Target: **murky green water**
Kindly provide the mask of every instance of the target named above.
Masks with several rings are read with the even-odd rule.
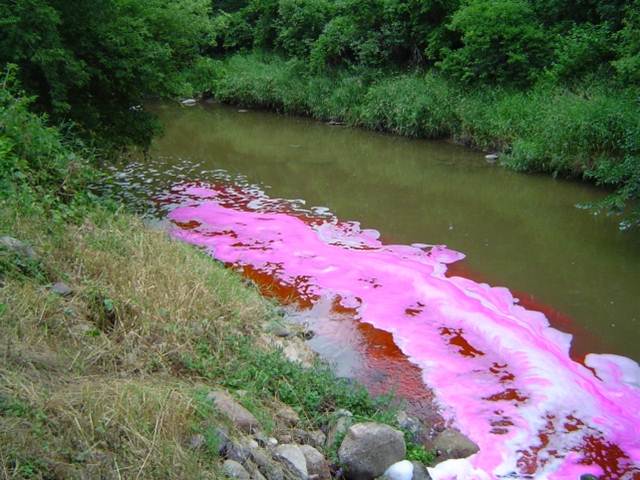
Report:
[[[379,229],[385,242],[445,244],[468,255],[457,271],[495,285],[504,285],[547,311],[559,328],[579,335],[577,351],[613,352],[640,359],[640,234],[618,232],[616,219],[594,216],[573,206],[600,198],[603,192],[580,183],[555,180],[548,177],[517,174],[486,162],[483,155],[448,143],[412,140],[259,112],[240,113],[236,109],[214,105],[187,108],[171,105],[155,106],[166,132],[155,141],[146,164],[152,173],[148,177],[149,191],[178,180],[174,170],[167,170],[167,166],[197,162],[205,169],[222,169],[245,176],[248,181],[266,186],[269,196],[305,199],[308,206],[326,206],[341,219],[358,220],[364,227]]]

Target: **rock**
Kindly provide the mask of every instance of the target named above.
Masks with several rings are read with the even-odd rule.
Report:
[[[216,436],[218,440],[218,454],[224,456],[228,450],[232,448],[233,444],[226,429],[221,427],[217,427],[214,431]]]
[[[201,434],[197,434],[192,436],[189,440],[188,445],[190,449],[194,450],[198,450],[200,449],[205,445],[206,441],[205,436]]]
[[[15,238],[8,236],[2,236],[0,239],[0,246],[20,256],[25,257],[31,260],[38,260],[38,256],[34,249],[30,245]]]
[[[433,446],[438,454],[438,460],[442,461],[450,459],[466,458],[478,452],[479,450],[478,446],[457,430],[451,429],[446,429],[437,435],[433,442]]]
[[[238,428],[248,433],[258,430],[259,424],[256,418],[246,409],[235,400],[228,392],[222,390],[210,391],[206,399],[212,402],[217,410],[225,416]]]
[[[326,437],[326,448],[331,448],[342,435],[345,434],[353,422],[352,413],[342,409],[335,412],[334,417],[337,417],[330,425]]]
[[[245,469],[249,474],[252,480],[266,480],[264,476],[260,471],[257,465],[251,460],[247,460],[242,464]]]
[[[308,474],[306,460],[304,454],[298,445],[292,444],[283,444],[276,447],[274,451],[274,457],[284,465],[290,473],[291,473],[297,478],[304,480],[308,479]]]
[[[427,470],[423,464],[417,461],[412,461],[413,467],[414,467],[412,480],[432,480]]]
[[[291,336],[291,332],[286,326],[279,324],[274,324],[270,329],[271,333],[272,333],[277,336],[283,338]]]
[[[388,480],[413,480],[414,466],[409,460],[402,460],[391,465],[384,473],[384,478]]]
[[[283,433],[278,435],[278,439],[279,443],[283,443],[285,444],[290,443],[293,441],[293,437],[289,434],[287,433]]]
[[[197,102],[195,99],[189,98],[191,99],[185,99],[180,102],[183,106],[194,106],[198,103]]]
[[[267,445],[273,447],[277,445],[279,443],[277,439],[273,437],[269,437],[267,441]]]
[[[250,480],[251,477],[244,467],[239,463],[233,460],[225,460],[222,467],[224,472],[228,477],[236,479],[246,480]]]
[[[310,476],[316,476],[317,479],[322,480],[329,480],[331,476],[329,465],[323,454],[313,447],[309,445],[302,445],[300,448],[304,455],[306,461],[307,471]]]
[[[227,458],[243,464],[252,456],[252,451],[246,443],[242,441],[231,441],[225,450],[225,455]]]
[[[410,416],[404,411],[399,411],[396,416],[397,421],[399,426],[411,434],[412,439],[414,440],[418,439],[421,435],[423,429],[420,421]]]
[[[255,463],[262,474],[270,480],[284,480],[284,472],[281,466],[274,462],[268,454],[263,449],[256,449],[251,452],[251,460]]]
[[[298,424],[300,420],[298,413],[291,407],[287,405],[284,405],[276,411],[275,414],[276,417],[287,426],[292,427]]]
[[[497,154],[486,154],[485,157],[486,161],[491,163],[496,162],[499,157]]]
[[[403,433],[387,425],[371,422],[354,424],[350,427],[338,451],[339,460],[344,467],[347,478],[354,480],[368,480],[382,475],[389,466],[403,459],[406,453],[406,448]]]
[[[238,113],[246,113],[249,111],[246,109],[238,109],[238,111],[237,109]]]
[[[73,293],[73,289],[63,282],[57,282],[52,285],[50,291],[64,297],[71,295]]]
[[[293,431],[293,435],[296,442],[303,444],[310,445],[318,449],[324,448],[326,440],[326,436],[321,430],[307,431],[300,429],[296,429]]]

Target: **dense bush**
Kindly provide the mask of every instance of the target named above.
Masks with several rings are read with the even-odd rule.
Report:
[[[460,34],[462,43],[460,48],[447,51],[440,65],[443,71],[460,80],[467,82],[474,82],[527,85],[533,82],[549,58],[549,46],[547,36],[529,4],[524,0],[472,0],[453,15],[450,28]]]
[[[130,139],[140,140],[149,134],[149,116],[134,108],[150,95],[170,95],[188,92],[191,88],[184,80],[183,73],[199,58],[201,51],[210,41],[209,3],[204,0],[94,0],[90,1],[38,0],[13,1],[1,0],[0,64],[13,63],[19,66],[20,78],[25,89],[37,98],[39,108],[50,113],[54,120],[72,119],[90,131],[105,131],[109,136],[124,135]]]

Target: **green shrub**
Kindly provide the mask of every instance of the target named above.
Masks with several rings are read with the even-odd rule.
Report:
[[[640,84],[640,0],[635,0],[625,9],[624,26],[616,36],[618,57],[613,63],[614,67],[624,81]]]
[[[473,0],[455,12],[449,27],[461,35],[462,47],[445,53],[439,68],[453,77],[467,83],[474,82],[524,85],[532,83],[546,64],[549,53],[548,39],[542,26],[537,20],[529,3],[524,0]]]

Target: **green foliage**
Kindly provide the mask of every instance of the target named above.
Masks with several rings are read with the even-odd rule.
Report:
[[[425,465],[431,465],[435,461],[436,457],[435,453],[431,451],[426,450],[424,445],[407,442],[407,452],[406,457],[408,460],[421,462]]]
[[[549,56],[548,38],[542,26],[537,20],[529,3],[524,0],[473,0],[455,12],[449,27],[461,35],[462,47],[445,53],[440,65],[443,71],[464,82],[480,82],[492,84],[511,84],[526,85],[532,83],[546,63]]]
[[[21,82],[29,94],[37,96],[38,107],[51,113],[56,121],[71,119],[90,131],[112,139],[119,136],[128,141],[145,141],[153,129],[150,116],[137,107],[150,95],[176,95],[189,90],[181,73],[198,59],[201,52],[210,42],[209,2],[205,0],[121,0],[72,2],[59,0],[28,0],[17,2],[0,0],[0,16],[3,20],[0,36],[0,64],[13,63],[18,65]]]
[[[0,188],[0,198],[13,199],[37,197],[39,206],[46,208],[59,207],[68,214],[73,214],[73,204],[89,197],[88,186],[96,177],[85,156],[90,157],[91,153],[78,141],[70,136],[63,135],[61,130],[48,126],[46,117],[33,114],[29,109],[33,99],[20,92],[15,79],[15,67],[10,67],[4,72],[0,90]]]
[[[625,8],[624,26],[616,35],[618,59],[613,62],[614,67],[624,81],[640,84],[640,0],[635,0]]]
[[[574,26],[565,34],[560,36],[555,45],[555,60],[549,71],[553,78],[565,82],[575,82],[586,76],[609,72],[599,72],[606,68],[613,55],[613,47],[610,42],[611,34],[609,24],[594,25],[589,23]]]
[[[278,20],[276,46],[288,55],[301,57],[305,57],[309,52],[314,42],[320,35],[325,25],[332,14],[332,3],[328,0],[280,0],[278,10]]]

